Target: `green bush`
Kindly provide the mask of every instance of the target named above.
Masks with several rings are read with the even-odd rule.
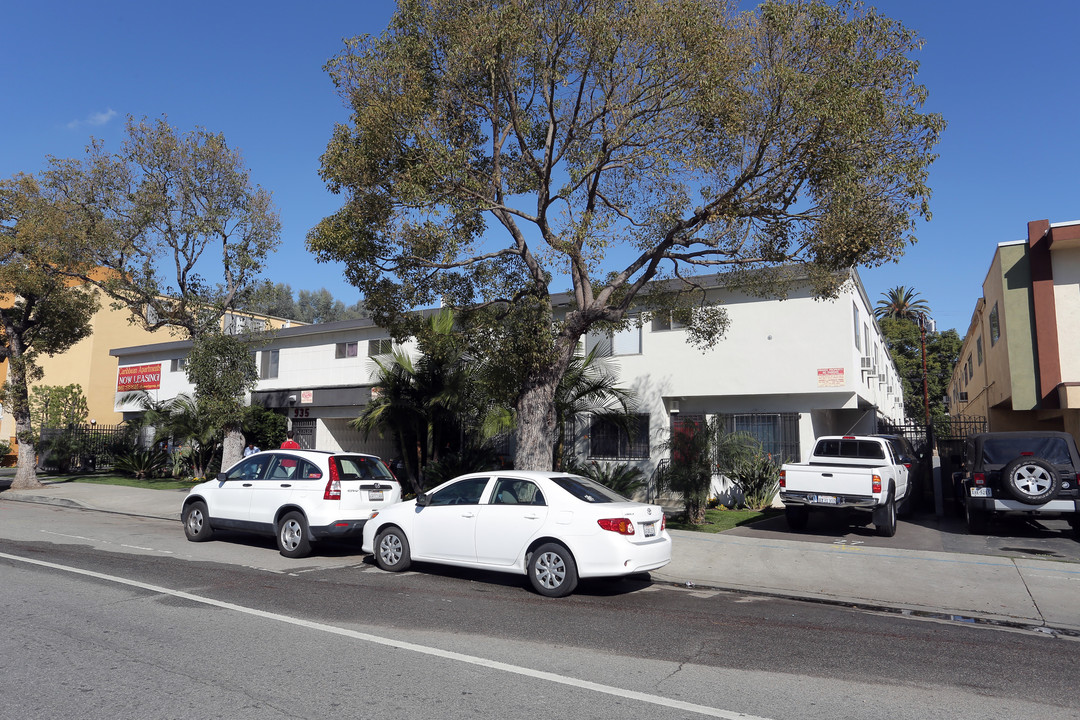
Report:
[[[12,450],[10,443],[4,441],[0,441],[0,458],[7,455],[11,454]]]
[[[152,450],[134,450],[118,458],[115,464],[115,471],[141,479],[159,477],[165,474],[167,470],[171,468],[171,460],[168,454],[161,450],[156,449]]]

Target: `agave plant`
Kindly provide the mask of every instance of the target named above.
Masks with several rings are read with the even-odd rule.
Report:
[[[118,458],[114,466],[117,471],[141,479],[157,477],[165,473],[171,462],[168,454],[161,450],[153,449],[151,450],[134,450]]]
[[[628,498],[632,498],[645,484],[645,475],[639,467],[623,463],[600,463],[593,460],[584,464],[568,464],[567,471],[587,477],[609,488],[615,492]]]

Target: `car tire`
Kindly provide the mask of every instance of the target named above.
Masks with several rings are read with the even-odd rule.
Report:
[[[376,563],[381,569],[391,572],[399,572],[407,570],[411,564],[410,545],[403,531],[396,527],[391,527],[382,530],[378,535],[375,541],[374,553]]]
[[[1059,474],[1053,464],[1042,458],[1028,456],[1015,458],[1003,467],[1001,473],[1002,483],[1007,493],[1020,502],[1031,505],[1042,505],[1057,495],[1061,483]]]
[[[543,596],[555,598],[567,596],[575,589],[578,582],[576,563],[567,548],[558,543],[547,543],[538,547],[530,556],[527,565],[527,571],[531,585],[536,592]]]
[[[785,518],[790,529],[796,531],[802,531],[808,526],[809,510],[806,506],[785,506]]]
[[[897,513],[895,499],[891,490],[885,504],[873,512],[875,528],[878,535],[884,537],[892,537],[896,534],[897,520]]]
[[[200,500],[185,505],[182,516],[182,521],[187,539],[193,542],[204,542],[210,540],[213,536],[213,530],[209,521],[209,516],[206,504]]]
[[[276,538],[280,554],[289,558],[300,558],[309,555],[311,551],[311,544],[308,534],[308,524],[303,514],[293,510],[282,517],[278,524]]]
[[[989,514],[982,510],[975,509],[970,502],[964,502],[964,514],[967,528],[970,534],[986,534],[989,524]]]

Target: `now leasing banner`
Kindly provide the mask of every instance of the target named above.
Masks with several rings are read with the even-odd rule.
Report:
[[[117,392],[159,389],[161,381],[161,363],[118,368]]]

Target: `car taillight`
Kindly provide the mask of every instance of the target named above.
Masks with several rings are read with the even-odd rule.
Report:
[[[882,484],[881,477],[875,473],[872,477],[872,492],[876,494],[881,493],[882,489]]]
[[[332,458],[329,463],[329,478],[324,491],[324,500],[341,500],[341,491],[340,478],[336,461]]]
[[[666,528],[666,514],[662,513],[661,523],[660,530],[662,533]]]
[[[979,472],[975,472],[972,476],[973,481],[975,485],[986,485],[986,478],[984,473]]]
[[[627,518],[610,518],[608,519],[602,519],[598,520],[598,524],[602,529],[620,534],[629,536],[635,534],[635,529],[633,523]]]
[[[781,469],[779,477],[779,488],[786,488],[786,471]]]

